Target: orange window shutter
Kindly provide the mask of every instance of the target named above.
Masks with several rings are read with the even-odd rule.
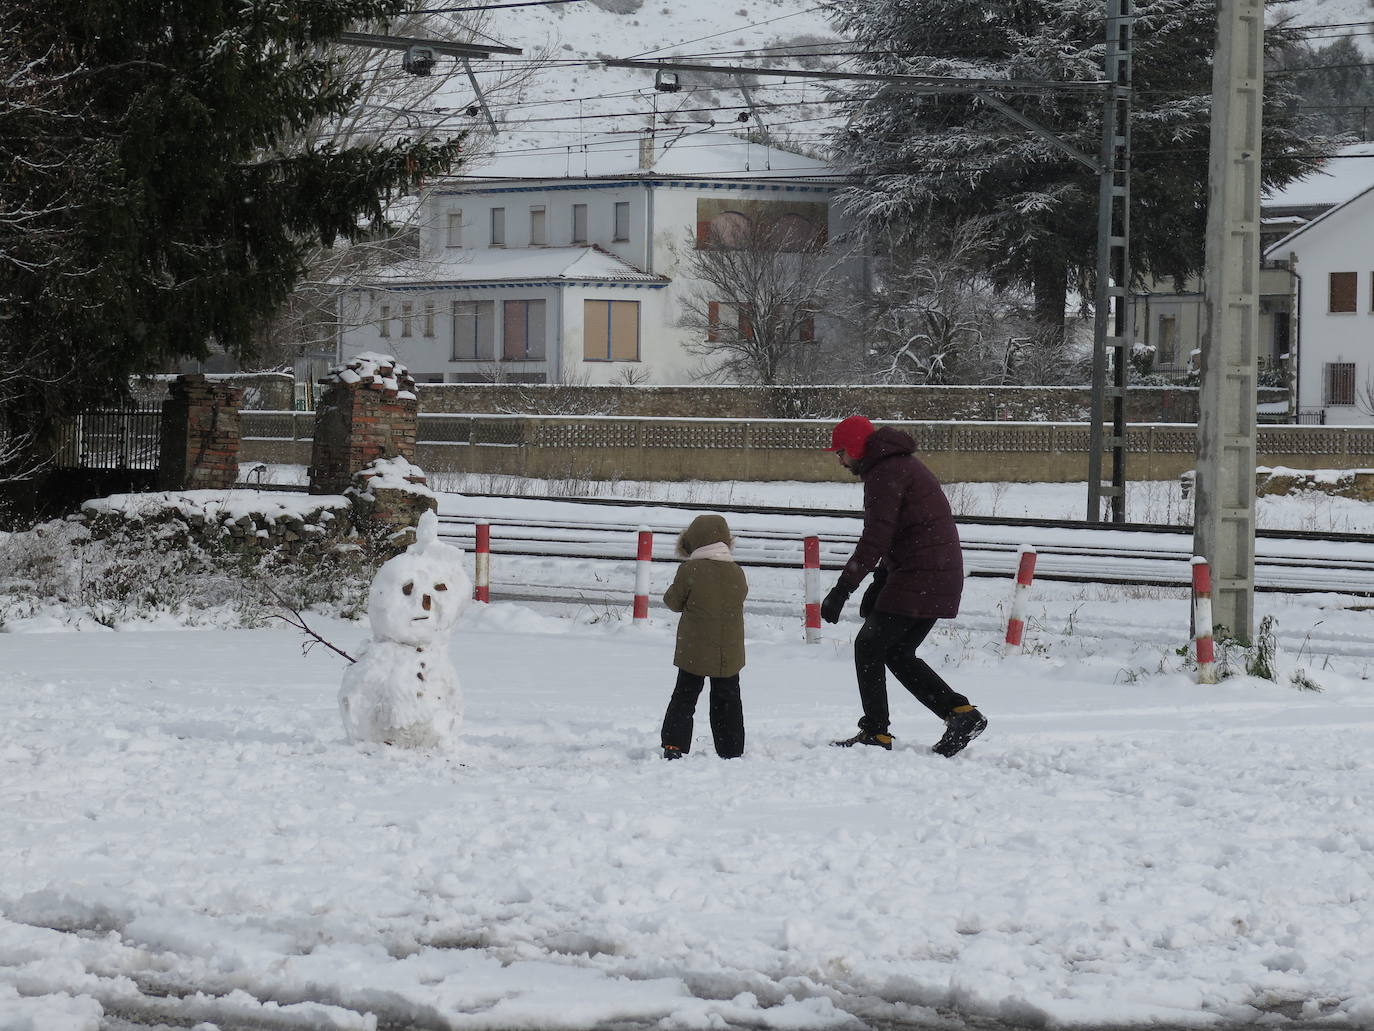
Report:
[[[720,337],[719,330],[720,323],[719,312],[719,302],[712,301],[708,303],[708,331],[707,338],[708,342],[718,342]]]
[[[588,300],[584,302],[584,360],[605,360],[608,356],[608,343],[609,329],[608,302]]]
[[[611,320],[610,335],[610,357],[614,360],[631,361],[639,359],[639,302],[617,301],[610,305]]]

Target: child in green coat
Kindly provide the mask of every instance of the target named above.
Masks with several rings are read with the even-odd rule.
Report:
[[[738,673],[745,663],[743,607],[748,588],[746,578],[732,557],[733,537],[724,517],[717,515],[697,516],[677,540],[677,554],[684,559],[663,599],[668,609],[682,614],[678,625],[674,663],[680,672],[664,718],[661,739],[665,759],[675,759],[690,751],[695,708],[707,676],[711,681],[709,713],[716,754],[725,759],[742,755],[745,735]]]

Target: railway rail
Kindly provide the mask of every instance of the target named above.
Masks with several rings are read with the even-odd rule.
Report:
[[[468,550],[473,547],[476,521],[491,525],[491,554],[541,559],[569,558],[600,562],[633,563],[638,530],[654,531],[654,562],[677,561],[672,548],[687,519],[676,517],[676,511],[712,511],[730,515],[736,535],[736,558],[745,568],[801,568],[803,537],[813,534],[821,539],[821,569],[838,570],[851,552],[862,528],[860,512],[800,508],[655,502],[641,503],[607,499],[558,499],[467,494],[446,496],[440,532]],[[1135,524],[1097,524],[1028,518],[958,517],[966,568],[971,576],[1013,576],[1022,545],[1038,551],[1037,580],[1184,587],[1190,585],[1191,528]],[[1267,530],[1257,536],[1255,578],[1257,590],[1374,595],[1374,535]]]

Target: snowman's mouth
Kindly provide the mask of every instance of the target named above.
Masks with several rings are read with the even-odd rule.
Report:
[[[428,620],[429,616],[427,615],[421,615],[412,618],[412,621]]]

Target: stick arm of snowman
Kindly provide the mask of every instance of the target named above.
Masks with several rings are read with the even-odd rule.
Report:
[[[351,663],[356,663],[356,659],[323,637],[309,626],[301,612],[284,599],[281,594],[269,586],[267,590],[271,593],[279,607],[286,610],[289,615],[278,612],[271,613],[273,618],[278,618],[298,629],[313,639],[302,644],[303,654],[307,654],[315,643],[321,643]]]

